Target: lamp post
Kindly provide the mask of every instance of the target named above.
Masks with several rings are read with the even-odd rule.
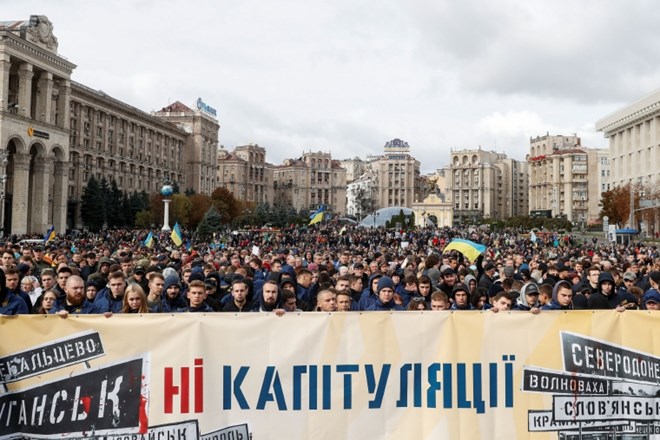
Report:
[[[5,150],[0,150],[0,237],[4,236],[4,230],[5,208],[5,192],[7,177],[6,172],[6,168],[8,161],[8,152],[5,148]]]

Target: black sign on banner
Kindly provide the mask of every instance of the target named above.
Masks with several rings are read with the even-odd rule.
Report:
[[[90,331],[76,334],[69,337],[49,342],[45,345],[30,348],[25,351],[13,354],[0,358],[0,383],[8,383],[18,381],[50,371],[90,360],[104,355],[104,349],[98,332]]]
[[[608,379],[582,376],[571,373],[553,371],[526,367],[523,371],[523,375],[522,390],[528,392],[534,392],[560,394],[568,394],[575,395],[579,394],[602,395],[607,395],[610,391],[610,384]]]
[[[14,437],[19,434],[62,438],[64,436],[69,437],[125,433],[136,433],[141,429],[146,431],[148,423],[147,410],[146,360],[143,357],[88,371],[60,380],[0,396],[0,439]]]
[[[652,355],[602,341],[567,332],[561,332],[561,337],[564,367],[566,371],[604,377],[618,378],[656,384],[660,384],[660,358]]]

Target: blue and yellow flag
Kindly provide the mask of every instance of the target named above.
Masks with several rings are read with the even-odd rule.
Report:
[[[309,226],[314,224],[322,221],[323,219],[325,209],[325,205],[321,205],[317,211],[310,215],[311,222],[310,220]]]
[[[46,244],[52,240],[56,237],[55,229],[53,224],[48,230],[44,236],[44,244]]]
[[[144,241],[143,244],[145,247],[150,248],[153,246],[154,240],[153,233],[150,231]]]
[[[177,221],[174,226],[171,234],[171,238],[174,243],[178,246],[181,246],[183,242],[182,238],[182,234],[179,226]]]

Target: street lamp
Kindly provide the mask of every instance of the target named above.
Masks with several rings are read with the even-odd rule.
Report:
[[[7,179],[6,171],[6,167],[8,162],[8,154],[9,154],[7,150],[0,150],[0,211],[0,237],[4,236],[4,229],[5,207],[5,187]]]

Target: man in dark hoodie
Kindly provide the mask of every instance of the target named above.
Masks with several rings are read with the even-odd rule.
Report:
[[[282,297],[277,282],[270,279],[263,284],[260,301],[255,301],[253,308],[253,311],[260,312],[273,312],[279,316],[280,316],[287,312],[283,309]]]
[[[541,310],[572,310],[573,308],[572,302],[573,292],[571,283],[567,280],[560,280],[554,285],[552,299],[550,303],[543,306]]]
[[[405,310],[402,306],[398,305],[394,300],[394,284],[391,278],[383,275],[378,281],[377,287],[378,299],[366,310],[373,311],[382,311]]]
[[[598,282],[598,291],[589,296],[588,302],[589,309],[615,309],[619,303],[620,299],[615,290],[615,281],[612,275],[608,272],[603,272],[599,275]]]
[[[253,305],[247,300],[248,290],[247,283],[243,280],[235,280],[231,286],[231,292],[232,300],[225,305],[222,309],[222,312],[247,312],[251,310]]]
[[[207,313],[213,312],[213,310],[205,301],[207,297],[205,282],[199,280],[190,282],[187,297],[189,302],[188,306],[178,310],[178,312]]]
[[[475,310],[474,307],[469,301],[470,294],[469,289],[466,285],[462,283],[457,283],[453,288],[452,293],[454,301],[449,310]]]
[[[378,281],[382,278],[382,274],[376,273],[369,277],[368,285],[364,289],[360,298],[357,309],[360,310],[367,310],[378,300],[377,287]]]
[[[160,301],[157,300],[155,308],[148,302],[148,306],[155,312],[171,313],[183,309],[187,306],[186,300],[181,293],[181,286],[179,277],[176,275],[167,276],[164,281],[163,290]]]

